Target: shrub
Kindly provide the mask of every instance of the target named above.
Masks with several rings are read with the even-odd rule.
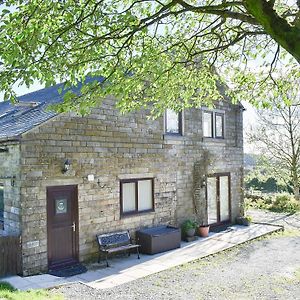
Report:
[[[0,282],[0,291],[15,291],[15,288],[8,283],[6,282]]]
[[[294,213],[300,210],[300,203],[292,196],[288,194],[278,194],[280,195],[276,195],[275,199],[270,208],[271,211],[279,212],[283,212]]]
[[[245,207],[247,211],[247,208],[267,209],[269,209],[272,202],[271,197],[266,197],[262,196],[256,197],[258,196],[251,197],[249,194],[246,199],[245,197]]]
[[[190,229],[195,229],[197,227],[197,223],[191,220],[186,220],[182,225],[182,229],[183,233],[185,233]]]
[[[300,211],[300,202],[296,200],[293,196],[287,193],[281,193],[283,194],[267,195],[263,194],[259,195],[247,195],[245,199],[245,206],[250,208],[265,209],[276,212],[281,212],[294,213],[298,211]]]

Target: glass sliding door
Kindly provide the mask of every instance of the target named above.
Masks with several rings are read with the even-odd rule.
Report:
[[[220,176],[219,179],[219,186],[220,190],[219,194],[220,214],[220,222],[226,221],[230,219],[229,208],[229,176]]]
[[[222,173],[218,174],[210,175],[207,178],[207,202],[208,224],[218,224],[228,222],[230,221],[231,211],[230,213],[231,208],[230,203],[230,174],[226,173]]]
[[[218,219],[217,206],[217,178],[215,177],[208,177],[207,180],[207,199],[208,219],[208,223],[211,224],[217,223]]]

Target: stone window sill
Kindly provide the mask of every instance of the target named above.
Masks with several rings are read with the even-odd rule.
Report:
[[[226,143],[226,139],[224,138],[213,138],[206,137],[202,138],[203,143],[204,142],[210,143],[214,143],[225,144]]]
[[[185,137],[183,135],[179,134],[167,134],[167,133],[163,135],[163,139],[166,140],[181,140]]]

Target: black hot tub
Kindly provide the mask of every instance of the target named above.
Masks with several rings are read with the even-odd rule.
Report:
[[[137,231],[136,234],[137,239],[137,243],[141,245],[141,252],[145,254],[154,254],[166,251],[180,247],[181,237],[181,233],[180,229],[175,227],[169,226],[158,226]]]

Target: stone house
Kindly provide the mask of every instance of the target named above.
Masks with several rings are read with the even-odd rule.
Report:
[[[0,102],[0,213],[2,234],[16,233],[21,235],[23,276],[43,272],[50,268],[78,261],[85,261],[97,253],[95,234],[129,229],[134,234],[135,229],[163,224],[179,225],[184,219],[197,216],[201,221],[215,225],[234,222],[236,216],[240,214],[240,204],[242,200],[243,161],[242,106],[223,101],[216,103],[216,109],[198,108],[186,110],[178,114],[169,110],[160,118],[152,120],[146,118],[147,110],[121,115],[114,106],[116,100],[108,96],[99,108],[95,108],[88,116],[82,117],[72,113],[59,114],[46,110],[47,105],[61,101],[57,85],[19,97],[18,105],[13,105],[8,102]]]

